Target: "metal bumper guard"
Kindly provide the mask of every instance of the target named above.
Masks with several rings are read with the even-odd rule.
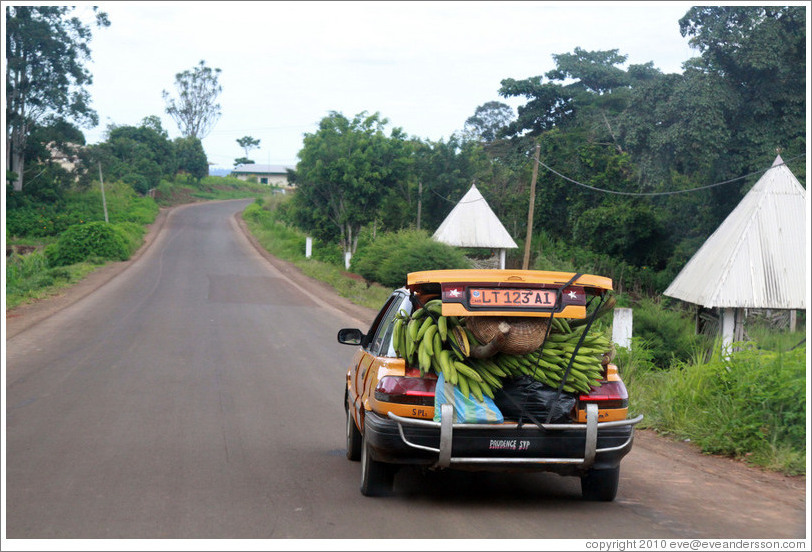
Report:
[[[441,413],[440,422],[402,417],[389,412],[388,417],[397,423],[402,441],[412,448],[438,453],[438,458],[433,468],[447,468],[454,464],[572,464],[584,469],[591,467],[597,454],[618,451],[631,446],[633,438],[633,427],[643,419],[643,414],[632,419],[606,422],[598,422],[598,408],[596,404],[586,404],[587,424],[540,424],[544,430],[582,430],[586,432],[584,458],[527,458],[505,457],[501,458],[485,457],[455,457],[452,452],[453,432],[459,430],[482,429],[492,428],[505,429],[519,428],[519,424],[476,424],[454,423],[454,409],[452,404],[447,403],[440,405]],[[406,437],[403,429],[403,425],[436,428],[440,429],[439,449],[410,442]],[[627,441],[622,445],[609,448],[597,449],[598,433],[600,428],[632,426],[632,430]],[[526,427],[536,429],[538,425],[530,424]]]

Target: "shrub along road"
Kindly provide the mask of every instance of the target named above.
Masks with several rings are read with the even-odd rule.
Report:
[[[362,309],[345,310],[346,303],[279,261],[270,262],[246,238],[235,217],[247,201],[196,204],[175,209],[153,227],[147,249],[106,276],[95,276],[96,291],[85,290],[76,302],[67,295],[57,309],[43,304],[9,313],[6,355],[6,524],[8,538],[522,538],[805,538],[805,479],[766,473],[729,460],[700,455],[687,443],[675,443],[645,431],[638,432],[634,448],[622,465],[618,499],[612,503],[581,502],[578,479],[545,474],[427,474],[405,469],[397,476],[395,497],[368,499],[359,493],[360,465],[344,459],[344,415],[341,401],[346,365],[354,351],[335,342],[339,327],[367,327],[371,313]]]

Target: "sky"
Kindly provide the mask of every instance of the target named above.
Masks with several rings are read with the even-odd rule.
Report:
[[[175,97],[175,74],[194,67],[203,59],[208,67],[219,68],[221,118],[202,142],[211,165],[227,169],[245,153],[236,140],[246,135],[260,140],[260,148],[250,151],[250,158],[261,164],[296,165],[304,133],[314,133],[320,120],[334,110],[350,118],[362,112],[375,113],[388,120],[387,133],[397,126],[409,136],[436,141],[460,131],[479,105],[499,100],[515,108],[524,100],[503,98],[498,95],[501,79],[537,77],[554,68],[553,54],[571,53],[577,47],[587,50],[619,50],[631,65],[651,62],[664,73],[682,72],[682,63],[698,54],[680,34],[678,21],[695,2],[480,1],[426,2],[281,2],[198,1],[194,2],[93,2],[109,15],[110,27],[93,29],[91,61],[87,65],[95,80],[89,88],[100,126],[83,130],[89,144],[102,142],[108,125],[138,125],[146,116],[159,116],[171,139],[181,135],[177,125],[165,111],[164,89]]]

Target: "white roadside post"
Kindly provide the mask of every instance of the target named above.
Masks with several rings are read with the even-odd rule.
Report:
[[[612,339],[615,344],[623,348],[631,349],[632,339],[633,317],[633,312],[631,308],[615,308],[613,312],[613,320]]]
[[[722,355],[725,360],[728,360],[732,351],[732,345],[734,341],[735,328],[736,324],[736,313],[734,308],[721,308],[721,315]]]
[[[312,238],[310,237],[306,237],[306,258],[310,258],[312,253]]]

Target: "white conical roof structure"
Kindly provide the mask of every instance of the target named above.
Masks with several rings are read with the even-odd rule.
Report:
[[[804,309],[806,305],[806,271],[809,266],[809,246],[806,242],[806,211],[805,190],[784,163],[779,154],[769,170],[763,175],[724,221],[695,254],[665,291],[665,295],[707,307],[744,308]]]
[[[518,247],[476,187],[474,184],[452,210],[433,235],[434,240],[454,246],[465,247],[471,247],[498,248],[502,249]]]

